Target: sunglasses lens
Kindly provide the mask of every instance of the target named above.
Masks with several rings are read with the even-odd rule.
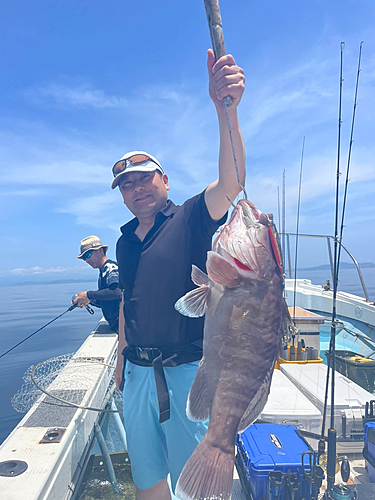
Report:
[[[135,155],[128,159],[132,165],[137,165],[145,162],[149,160],[150,159],[149,156],[141,154],[137,154],[139,155]]]
[[[134,155],[127,159],[118,161],[114,166],[112,170],[113,171],[113,175],[115,176],[122,172],[126,169],[128,162],[132,165],[138,165],[144,163],[150,159],[149,156],[141,154],[136,154],[138,155]]]
[[[82,257],[83,260],[86,260],[90,258],[92,254],[92,252],[89,252],[85,253]]]
[[[124,160],[120,160],[122,161],[117,162],[114,166],[112,170],[113,171],[113,175],[115,176],[124,170],[125,170],[126,166],[126,161]]]

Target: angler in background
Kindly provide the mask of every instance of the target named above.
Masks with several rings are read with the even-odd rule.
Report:
[[[225,222],[230,203],[242,191],[237,179],[223,99],[230,94],[233,102],[228,111],[236,153],[240,183],[245,183],[245,152],[237,115],[237,107],[244,91],[244,74],[231,55],[225,55],[216,62],[213,51],[209,49],[207,64],[209,76],[209,93],[217,112],[220,136],[220,147],[218,165],[219,177],[202,192],[178,206],[168,199],[169,181],[160,161],[144,151],[134,151],[126,154],[114,164],[112,170],[114,177],[112,188],[119,187],[124,203],[135,217],[121,228],[121,236],[117,243],[116,255],[119,266],[120,286],[124,291],[124,306],[125,328],[122,327],[122,312],[120,312],[119,344],[115,378],[118,388],[124,381],[124,418],[128,448],[137,500],[171,500],[166,477],[170,474],[173,492],[182,468],[206,432],[208,422],[191,422],[186,415],[186,400],[202,354],[204,318],[194,319],[182,316],[174,308],[175,301],[194,287],[191,277],[192,263],[204,270],[207,253],[211,248],[213,233]]]
[[[85,238],[81,241],[80,252],[77,258],[83,260],[93,268],[99,270],[98,287],[98,291],[86,291],[80,292],[74,296],[72,302],[81,308],[89,304],[101,308],[104,316],[112,331],[118,332],[119,307],[121,296],[121,292],[119,286],[119,276],[117,263],[109,259],[106,255],[108,246],[102,244],[101,240],[96,236],[90,236]]]

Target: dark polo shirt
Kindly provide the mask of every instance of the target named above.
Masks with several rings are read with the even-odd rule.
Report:
[[[219,226],[225,222],[226,216],[216,222],[211,219],[206,206],[204,192],[186,201],[182,206],[176,206],[170,199],[165,206],[155,217],[155,223],[142,243],[134,233],[139,221],[135,218],[121,228],[122,235],[117,242],[116,253],[119,269],[120,287],[124,289],[125,336],[128,345],[143,347],[156,347],[163,351],[177,349],[203,339],[204,318],[190,318],[183,316],[174,309],[175,302],[190,290],[196,287],[191,280],[192,263],[204,271],[207,253],[211,248],[213,235]]]
[[[91,304],[101,308],[104,316],[108,323],[112,331],[118,331],[119,305],[120,305],[121,293],[119,286],[119,276],[117,263],[109,259],[107,259],[105,263],[99,268],[98,291],[87,291],[87,296]]]

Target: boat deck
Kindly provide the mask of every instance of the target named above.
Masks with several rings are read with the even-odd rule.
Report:
[[[86,476],[84,480],[84,486],[77,500],[87,500],[94,490],[96,494],[95,499],[101,490],[100,498],[103,500],[111,500],[115,498],[122,498],[125,500],[135,500],[135,487],[131,480],[130,463],[121,458],[124,454],[112,454],[112,460],[114,464],[118,481],[123,494],[121,497],[115,495],[109,482],[103,464],[100,460],[100,456],[95,456],[95,463],[91,464],[92,468],[91,474]],[[348,482],[349,485],[360,484],[369,484],[370,482],[365,463],[365,460],[358,454],[348,456],[350,462],[351,470],[350,478]],[[231,500],[252,500],[247,493],[244,492],[238,475],[235,468],[233,484],[231,495]],[[343,484],[340,472],[336,476],[335,484]],[[320,497],[319,498],[323,497],[326,486],[326,481],[323,481]],[[121,469],[116,469],[116,464],[118,465],[122,462]],[[179,500],[173,494],[172,500]]]
[[[369,476],[367,470],[366,464],[364,459],[360,458],[358,454],[353,455],[347,455],[350,462],[351,473],[350,474],[350,478],[347,484],[349,485],[362,484],[369,484],[370,482]],[[231,500],[251,500],[244,492],[242,488],[240,480],[236,471],[235,471],[233,484],[231,496]],[[345,484],[342,479],[339,471],[335,478],[335,484]],[[319,498],[322,499],[324,495],[327,484],[325,479],[322,485],[321,492]]]
[[[351,471],[350,478],[354,484],[368,484],[370,481],[366,466],[365,459],[351,459],[349,455],[349,459],[351,467]],[[337,482],[341,482],[341,475],[338,474]]]

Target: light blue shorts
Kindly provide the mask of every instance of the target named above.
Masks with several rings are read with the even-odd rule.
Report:
[[[196,373],[199,361],[180,365],[176,367],[164,367],[170,398],[171,418],[165,422],[159,425],[159,410],[153,368],[137,366],[127,360],[125,368],[125,383],[123,392],[125,429],[134,483],[140,489],[147,489],[152,487],[170,474],[173,492],[179,476],[185,464],[197,445],[203,438],[208,426],[208,420],[204,422],[191,422],[186,415],[186,405],[187,397]]]

